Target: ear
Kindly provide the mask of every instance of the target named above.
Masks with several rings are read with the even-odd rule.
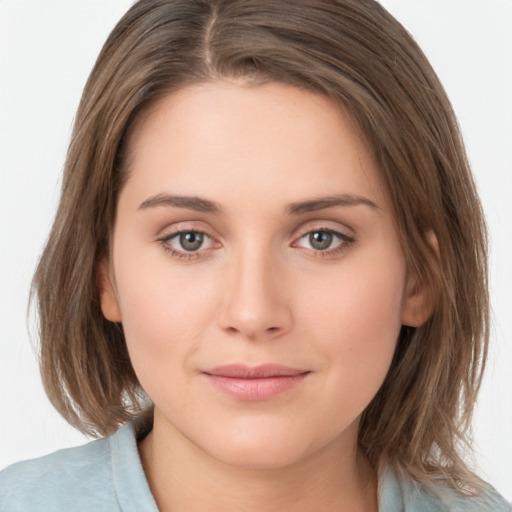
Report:
[[[121,315],[116,294],[110,273],[110,269],[108,259],[103,256],[99,263],[97,271],[97,282],[99,290],[99,294],[101,309],[104,316],[107,320],[118,323],[121,322]]]
[[[429,283],[422,281],[418,276],[410,274],[407,277],[404,302],[402,309],[402,325],[413,327],[418,327],[425,323],[431,316],[434,308],[434,294]],[[425,235],[428,243],[434,250],[438,256],[439,250],[437,237],[433,231],[429,230]]]

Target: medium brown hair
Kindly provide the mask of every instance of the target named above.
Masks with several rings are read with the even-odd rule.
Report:
[[[253,83],[279,82],[324,94],[350,113],[374,157],[393,205],[397,227],[410,272],[430,288],[434,307],[429,321],[417,328],[403,327],[387,379],[360,419],[359,445],[375,468],[390,464],[422,482],[441,480],[455,487],[476,482],[459,453],[468,440],[468,430],[486,356],[488,337],[488,314],[486,240],[484,220],[454,114],[438,78],[414,40],[398,22],[374,0],[141,0],[128,11],[107,39],[87,83],[80,104],[67,157],[58,212],[33,281],[40,315],[41,369],[46,392],[54,406],[73,425],[87,434],[105,436],[149,408],[129,360],[121,325],[108,322],[101,313],[96,277],[99,259],[107,255],[115,217],[117,196],[126,178],[127,143],[138,120],[164,96],[188,85],[220,79],[243,79]],[[437,247],[429,239],[428,233],[436,233]]]

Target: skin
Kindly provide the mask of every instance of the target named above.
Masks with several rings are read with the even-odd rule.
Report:
[[[103,313],[111,321],[122,322],[132,363],[140,382],[155,406],[154,430],[138,446],[148,481],[160,509],[176,511],[232,510],[377,511],[376,477],[357,447],[357,430],[361,413],[376,394],[389,369],[401,324],[418,325],[426,317],[425,294],[408,272],[388,198],[368,152],[346,114],[322,96],[276,83],[256,86],[230,82],[215,82],[188,87],[165,98],[144,118],[130,141],[131,161],[127,183],[120,193],[110,261],[103,261],[100,270],[100,294]],[[297,386],[266,401],[242,401],[222,393],[201,373],[207,368],[233,363],[255,364],[274,363],[310,372]],[[199,197],[217,204],[219,212],[201,211],[162,196]],[[203,245],[197,250],[185,252],[175,232],[205,232]],[[326,251],[311,243],[311,232],[325,237],[326,231],[337,233]],[[313,211],[310,201],[343,196],[342,204],[318,203]]]

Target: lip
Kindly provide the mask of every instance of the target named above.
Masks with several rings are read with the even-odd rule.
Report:
[[[243,401],[261,401],[268,400],[287,391],[291,390],[300,384],[311,372],[275,364],[267,364],[256,366],[249,366],[241,364],[235,364],[215,367],[201,372],[212,385],[224,393]]]

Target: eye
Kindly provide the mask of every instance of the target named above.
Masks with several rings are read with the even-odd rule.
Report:
[[[173,233],[158,240],[166,250],[170,251],[173,256],[182,257],[191,256],[198,252],[211,248],[214,242],[207,234],[199,231],[187,230]]]
[[[355,242],[355,238],[346,234],[329,229],[315,229],[317,230],[310,231],[301,236],[296,244],[297,245],[321,254],[324,255],[334,255],[347,248],[353,243]]]

